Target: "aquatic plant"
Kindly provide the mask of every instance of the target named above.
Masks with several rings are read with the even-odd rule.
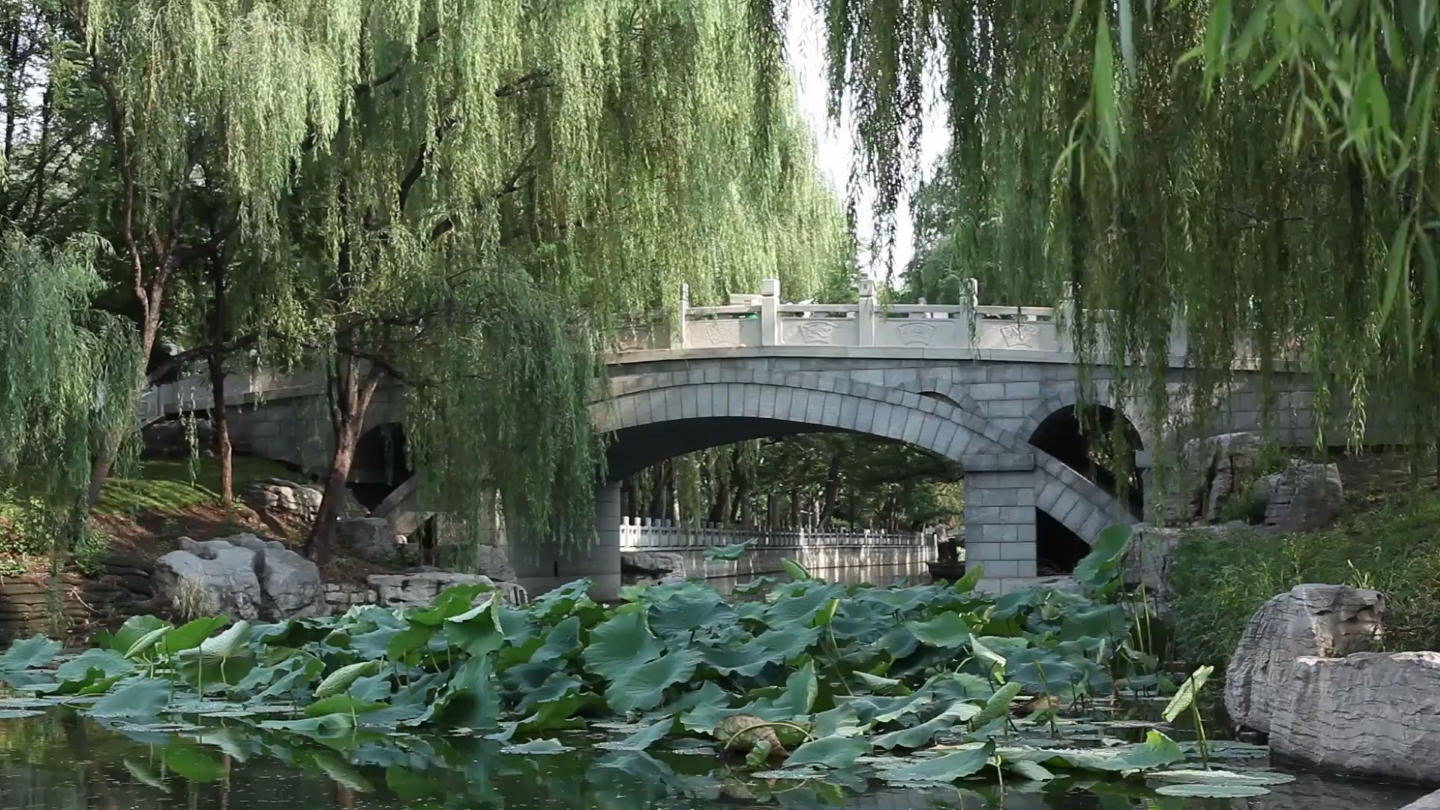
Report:
[[[1079,739],[1060,743],[1059,713],[1153,685],[1155,661],[1132,647],[1132,613],[1118,601],[1118,561],[1128,546],[1129,528],[1110,529],[1077,574],[1085,593],[1032,589],[995,597],[977,591],[978,568],[954,586],[854,587],[823,582],[792,563],[789,581],[770,584],[762,597],[729,603],[703,581],[625,590],[625,603],[612,609],[589,600],[584,580],[547,593],[523,608],[513,608],[482,585],[451,587],[426,608],[398,611],[367,605],[329,619],[295,619],[264,625],[207,616],[177,627],[154,617],[136,617],[83,653],[50,668],[60,645],[38,639],[22,642],[0,659],[0,678],[40,698],[78,704],[80,712],[103,721],[141,727],[159,716],[232,719],[264,732],[330,742],[367,734],[403,734],[425,729],[470,734],[532,753],[560,746],[551,734],[623,720],[630,735],[606,746],[636,753],[667,739],[689,736],[714,739],[740,772],[779,766],[790,778],[809,779],[864,766],[891,783],[948,782],[992,772],[1024,780],[1048,780],[1065,773],[1135,775],[1184,762],[1184,750],[1158,728],[1148,728],[1142,742],[1081,748]],[[937,748],[921,758],[908,753]]]

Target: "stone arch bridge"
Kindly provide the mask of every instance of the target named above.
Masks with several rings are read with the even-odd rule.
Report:
[[[747,439],[819,432],[859,433],[912,444],[957,461],[965,472],[967,561],[985,566],[987,580],[1002,588],[1033,578],[1048,534],[1089,543],[1107,526],[1140,518],[1142,503],[1118,499],[1115,485],[1088,464],[1073,406],[1081,399],[1080,367],[1064,326],[1068,313],[1062,308],[955,306],[880,306],[868,284],[855,305],[785,305],[773,279],[758,296],[734,296],[727,307],[683,307],[676,327],[646,325],[629,330],[608,365],[609,388],[591,408],[597,429],[611,435],[607,483],[597,490],[597,542],[581,554],[553,541],[510,550],[515,566],[533,593],[585,575],[595,579],[603,596],[619,588],[620,480],[666,458]],[[236,449],[319,472],[329,461],[323,383],[315,376],[288,377],[235,376],[226,396],[240,406],[230,417]],[[1304,375],[1284,373],[1270,381],[1280,410],[1269,421],[1282,443],[1305,445],[1313,442],[1315,419]],[[1110,370],[1102,365],[1091,372],[1096,404],[1129,427],[1137,468],[1145,469],[1166,428],[1147,423],[1137,409],[1110,399]],[[1215,432],[1259,429],[1262,423],[1259,373],[1242,369]],[[209,405],[208,386],[197,378],[151,390],[141,404],[145,420]],[[361,450],[352,478],[358,486],[396,480],[391,441],[386,452]],[[381,391],[369,415],[365,442],[380,444],[384,428],[404,421],[397,391]],[[1186,339],[1178,327],[1171,338],[1170,386],[1177,413],[1184,398]],[[389,501],[416,497],[412,486],[393,493]]]

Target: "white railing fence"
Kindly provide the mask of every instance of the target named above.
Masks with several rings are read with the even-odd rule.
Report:
[[[714,546],[726,546],[751,541],[750,551],[773,549],[915,547],[933,547],[936,537],[929,533],[894,533],[872,530],[778,530],[726,528],[704,523],[676,523],[672,521],[624,517],[620,527],[620,546],[622,551],[691,550]]]

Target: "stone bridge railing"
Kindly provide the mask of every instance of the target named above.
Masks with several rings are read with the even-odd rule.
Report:
[[[690,307],[687,288],[682,293],[678,335],[672,326],[637,320],[621,337],[621,360],[638,353],[771,347],[804,347],[809,350],[842,349],[870,349],[933,350],[948,355],[1014,351],[1031,353],[1036,361],[1054,360],[1053,355],[1073,355],[1074,347],[1069,330],[1073,308],[1067,303],[1059,307],[980,306],[977,302],[978,283],[972,278],[964,281],[966,303],[955,305],[881,305],[872,281],[862,279],[858,304],[786,304],[781,301],[779,280],[765,279],[760,295],[732,295],[729,306]],[[1170,356],[1182,364],[1189,346],[1183,323],[1177,319],[1170,340]]]
[[[623,552],[642,551],[694,551],[713,546],[726,546],[751,541],[750,551],[810,549],[934,548],[935,538],[927,533],[892,533],[868,530],[819,531],[815,530],[755,530],[724,528],[707,524],[675,523],[671,521],[623,517],[620,528],[620,547]]]

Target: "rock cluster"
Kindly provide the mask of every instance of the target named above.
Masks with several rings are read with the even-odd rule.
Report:
[[[667,584],[685,581],[687,575],[684,558],[678,553],[636,551],[621,553],[621,574],[636,578],[637,582],[656,584]]]
[[[181,549],[164,555],[156,562],[153,579],[156,596],[179,614],[193,616],[222,613],[234,619],[258,619],[275,620],[295,616],[319,616],[328,614],[318,566],[276,541],[264,541],[250,533],[233,537],[200,542],[181,537]]]
[[[304,484],[277,478],[258,480],[249,484],[241,494],[241,501],[258,513],[283,516],[306,522],[313,522],[318,515],[323,497],[323,488],[316,484]],[[364,517],[368,512],[347,489],[340,505],[341,518]]]
[[[1301,585],[1268,601],[1248,623],[1226,673],[1225,702],[1228,714],[1235,725],[1268,734],[1282,691],[1290,682],[1292,667],[1297,658],[1343,656],[1372,649],[1381,636],[1385,599],[1376,591],[1332,585]]]
[[[1252,433],[1232,433],[1191,440],[1184,445],[1176,468],[1163,478],[1163,492],[1155,487],[1149,508],[1153,522],[1169,525],[1212,524],[1240,516],[1283,531],[1302,531],[1322,527],[1334,519],[1344,499],[1338,465],[1292,458],[1281,471],[1262,476],[1262,437]]]
[[[1334,585],[1301,585],[1270,600],[1249,622],[1226,674],[1225,703],[1232,720],[1239,726],[1267,733],[1272,756],[1330,773],[1422,784],[1440,784],[1440,652],[1386,653],[1370,652],[1381,635],[1385,602],[1377,591]]]

